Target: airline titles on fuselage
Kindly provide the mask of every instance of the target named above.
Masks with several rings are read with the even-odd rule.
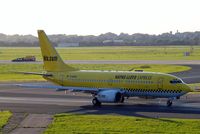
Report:
[[[130,75],[115,75],[115,79],[128,79],[141,80],[151,80],[152,78],[152,76],[144,76]]]
[[[115,75],[115,77],[113,78],[118,79],[127,79],[140,80],[151,80],[152,78],[152,76],[145,76],[141,75],[143,76],[131,75]],[[73,78],[71,79],[76,78],[78,77],[75,75],[68,75],[65,77],[69,78]]]

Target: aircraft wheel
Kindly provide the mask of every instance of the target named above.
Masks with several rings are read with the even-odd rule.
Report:
[[[101,106],[101,102],[95,97],[92,101],[93,106]]]
[[[122,103],[124,103],[124,99],[125,100],[123,96],[120,101]]]
[[[167,107],[171,107],[172,106],[172,102],[173,101],[169,100],[167,102]]]

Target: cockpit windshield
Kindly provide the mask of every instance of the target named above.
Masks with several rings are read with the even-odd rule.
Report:
[[[182,80],[176,79],[172,80],[169,82],[172,84],[183,83]]]

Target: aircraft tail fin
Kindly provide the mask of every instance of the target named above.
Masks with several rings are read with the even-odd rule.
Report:
[[[43,30],[38,30],[38,34],[39,42],[43,58],[44,65],[44,69],[47,71],[55,72],[58,71],[75,71],[78,70],[64,63],[60,56],[57,52],[55,48],[52,45],[47,36]]]

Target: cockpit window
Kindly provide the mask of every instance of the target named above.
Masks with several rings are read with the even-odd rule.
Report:
[[[181,80],[175,79],[173,80],[171,80],[170,83],[172,84],[183,83]]]

